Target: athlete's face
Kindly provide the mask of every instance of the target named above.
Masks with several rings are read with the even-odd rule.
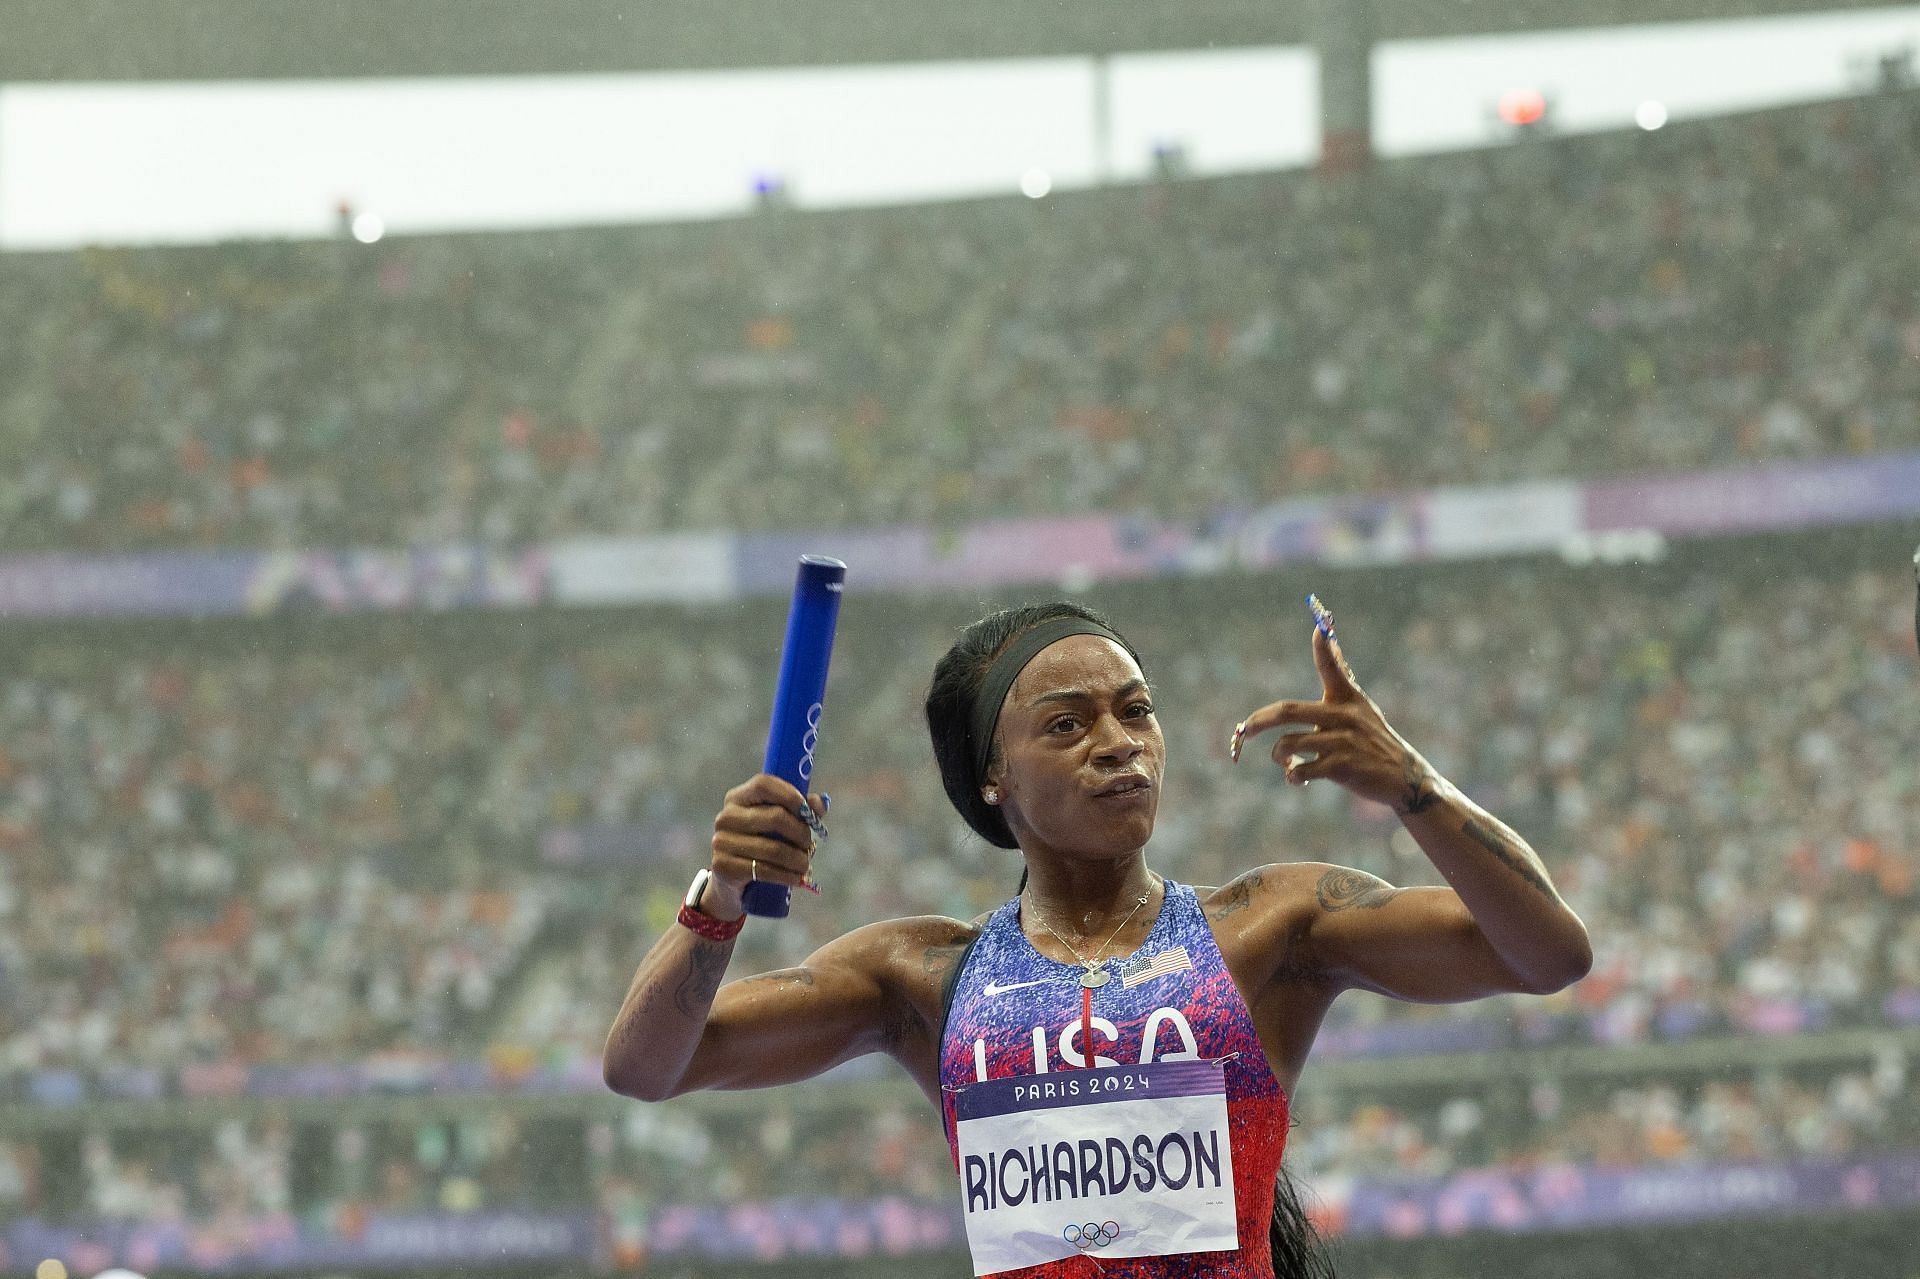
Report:
[[[999,721],[1000,752],[989,778],[1016,838],[1030,851],[1037,846],[1088,856],[1124,855],[1144,847],[1153,829],[1163,772],[1164,744],[1144,677],[1132,658],[1114,642],[1097,636],[1071,636],[1043,649],[1022,671],[1008,693]]]

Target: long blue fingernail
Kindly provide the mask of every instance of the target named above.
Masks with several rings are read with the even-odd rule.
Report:
[[[1316,627],[1330,640],[1335,637],[1334,615],[1322,603],[1313,592],[1306,595],[1306,601],[1315,618]]]
[[[830,813],[831,803],[831,795],[823,791],[821,795],[823,811]]]
[[[825,840],[828,836],[828,830],[820,818],[803,799],[798,810],[798,814],[814,834],[817,840]]]

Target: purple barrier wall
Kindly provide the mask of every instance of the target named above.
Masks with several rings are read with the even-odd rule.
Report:
[[[162,552],[112,556],[53,554],[0,557],[0,618],[246,615],[281,613],[621,605],[785,594],[800,553],[832,553],[853,565],[849,590],[893,592],[976,590],[1045,583],[1071,589],[1096,581],[1191,575],[1307,562],[1358,565],[1560,550],[1577,535],[1646,529],[1677,538],[1920,517],[1920,453],[1893,453],[1828,461],[1759,465],[1675,475],[1297,499],[1181,523],[1116,513],[995,521],[948,529],[905,525],[736,535],[727,531],[577,540],[515,552],[460,546],[399,550]]]
[[[1435,1179],[1361,1183],[1345,1194],[1327,1197],[1333,1218],[1345,1234],[1408,1237],[1483,1229],[1510,1231],[1645,1224],[1765,1214],[1846,1212],[1920,1207],[1920,1153],[1849,1159],[1812,1160],[1783,1164],[1705,1164],[1606,1170],[1565,1166],[1526,1171],[1478,1170]]]
[[[1920,1153],[1774,1164],[1698,1164],[1602,1170],[1569,1166],[1530,1170],[1476,1169],[1442,1178],[1363,1182],[1345,1187],[1317,1187],[1325,1224],[1337,1235],[1412,1238],[1486,1230],[1514,1232],[1638,1225],[1759,1215],[1811,1215],[1920,1208]],[[278,1215],[218,1223],[55,1228],[33,1219],[0,1224],[0,1268],[10,1272],[56,1256],[83,1274],[116,1265],[222,1275],[336,1266],[381,1270],[529,1262],[568,1263],[580,1272],[609,1270],[608,1230],[593,1214],[484,1213],[349,1216],[329,1228]],[[867,1201],[792,1199],[662,1207],[645,1232],[646,1250],[659,1260],[678,1256],[757,1263],[807,1258],[910,1256],[964,1247],[958,1201],[925,1202],[896,1198]]]
[[[395,610],[434,612],[454,609],[531,607],[552,600],[550,557],[546,550],[505,553],[465,545],[408,550],[359,550],[276,553],[239,551],[154,553],[110,556],[55,554],[0,557],[0,618],[176,616],[231,616]]]
[[[1646,476],[1596,482],[1584,486],[1584,527],[1589,532],[1650,528],[1671,536],[1693,536],[1799,528],[1920,517],[1920,453],[1896,453],[1819,462],[1770,464],[1690,474]]]
[[[472,1214],[370,1215],[333,1230],[302,1224],[285,1214],[219,1222],[53,1227],[32,1218],[0,1225],[0,1267],[11,1273],[51,1256],[63,1259],[71,1270],[85,1275],[116,1264],[147,1272],[166,1269],[213,1275],[249,1274],[329,1266],[401,1269],[431,1264],[438,1267],[523,1262],[591,1262],[597,1253],[598,1227],[592,1215],[489,1212]]]
[[[683,1205],[663,1209],[648,1232],[649,1251],[662,1257],[678,1255],[763,1262],[798,1258],[900,1256],[965,1247],[958,1203],[927,1203],[904,1199],[852,1202],[824,1199],[783,1199],[734,1205]]]
[[[244,612],[248,585],[262,557],[251,552],[181,552],[110,556],[71,554],[38,554],[0,558],[0,617],[123,617],[149,615],[224,615]]]

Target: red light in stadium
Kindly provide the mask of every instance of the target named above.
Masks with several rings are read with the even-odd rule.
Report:
[[[1500,119],[1507,124],[1519,127],[1537,124],[1545,117],[1547,103],[1544,94],[1536,89],[1515,89],[1502,94],[1498,100],[1497,108]]]

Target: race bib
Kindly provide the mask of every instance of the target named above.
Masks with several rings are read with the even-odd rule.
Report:
[[[965,1226],[976,1277],[1085,1254],[1108,1259],[1233,1249],[1239,1246],[1223,1064],[1215,1061],[1173,1061],[990,1080],[959,1089],[954,1099]]]

